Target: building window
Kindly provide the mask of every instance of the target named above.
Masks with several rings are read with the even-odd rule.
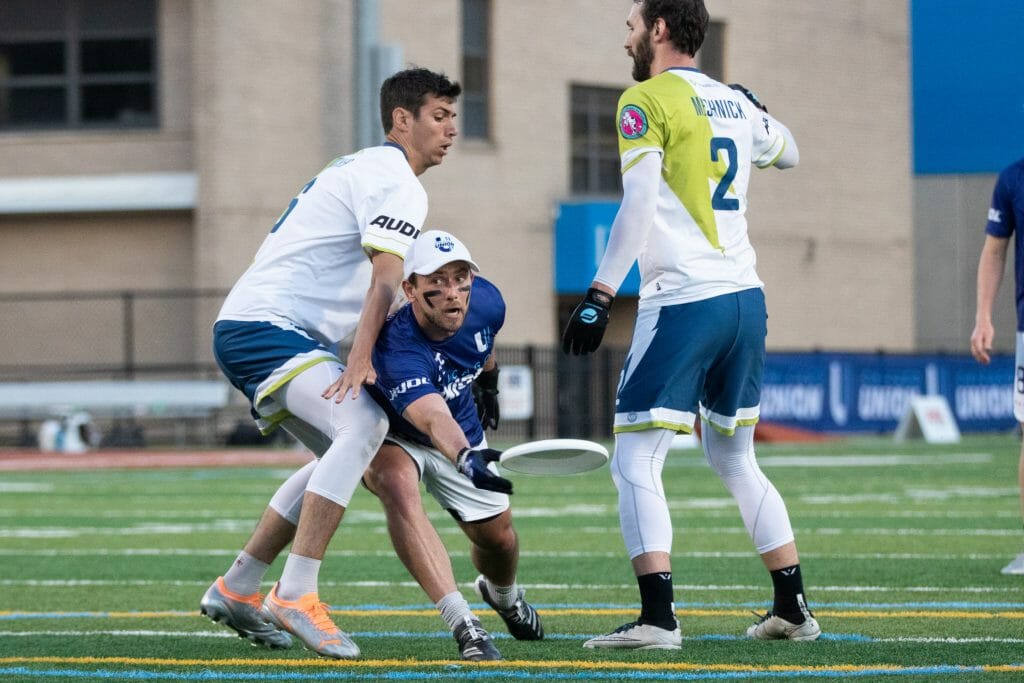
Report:
[[[697,65],[702,72],[716,80],[725,82],[724,63],[725,22],[719,21],[710,21],[705,35],[705,39],[696,57]]]
[[[156,125],[156,0],[3,0],[0,4],[0,129],[95,128],[152,127]]]
[[[462,0],[462,86],[463,118],[461,131],[464,136],[475,138],[490,138],[489,118],[490,46],[490,0]]]
[[[616,124],[618,99],[621,94],[619,89],[572,85],[571,90],[571,186],[572,194],[621,195],[621,177]]]

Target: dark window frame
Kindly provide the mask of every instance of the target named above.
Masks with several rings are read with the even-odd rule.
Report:
[[[21,30],[0,26],[0,46],[33,45],[44,43],[60,43],[63,54],[63,72],[40,75],[6,75],[0,58],[0,132],[46,132],[56,130],[100,130],[149,129],[158,128],[160,99],[159,84],[158,0],[134,0],[151,3],[151,9],[141,10],[152,18],[152,23],[144,27],[124,28],[113,21],[106,27],[84,27],[84,8],[90,0],[66,0],[52,5],[45,0],[34,0],[40,12],[50,11],[62,14],[60,27],[46,30],[32,29]],[[83,53],[91,45],[103,41],[138,41],[148,48],[148,68],[87,73],[83,67]],[[54,99],[63,101],[62,112],[53,107],[44,113],[53,115],[41,120],[8,120],[13,91],[27,91],[45,88],[51,89],[50,98],[59,90],[61,94]],[[138,97],[141,107],[122,106],[120,116],[90,116],[88,112],[123,105],[121,100]],[[131,89],[134,85],[136,91],[109,98],[98,94],[98,88]]]
[[[726,34],[727,26],[726,22],[718,20],[711,20],[705,35],[705,39],[701,49],[697,51],[696,60],[697,66],[702,72],[718,81],[726,82],[725,71]]]
[[[466,138],[491,140],[491,91],[490,84],[493,7],[491,0],[461,0],[461,49],[463,119],[460,132]]]
[[[615,124],[618,100],[622,92],[621,88],[612,88],[574,83],[570,83],[570,190],[573,195],[620,197],[622,190],[618,141]],[[614,174],[608,171],[614,167]]]

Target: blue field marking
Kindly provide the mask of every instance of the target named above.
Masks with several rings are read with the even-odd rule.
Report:
[[[582,681],[598,680],[675,681],[712,681],[763,678],[790,680],[800,678],[859,678],[871,676],[956,676],[965,674],[991,672],[991,667],[983,666],[937,665],[895,669],[880,667],[849,670],[843,668],[802,671],[773,671],[747,670],[731,672],[698,672],[621,671],[541,672],[507,669],[457,670],[458,664],[453,664],[450,669],[443,671],[394,670],[377,673],[357,673],[349,670],[308,672],[254,673],[207,670],[196,672],[176,672],[134,669],[125,671],[72,669],[33,669],[25,667],[0,667],[0,676],[7,675],[48,679],[91,679],[140,681],[155,680],[190,681],[320,681],[347,680],[382,681],[467,680],[559,680]]]

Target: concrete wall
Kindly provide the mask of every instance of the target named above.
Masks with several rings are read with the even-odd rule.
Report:
[[[229,287],[237,278],[290,198],[333,156],[351,151],[353,111],[351,76],[352,0],[160,0],[160,130],[0,134],[0,177],[163,171],[195,171],[199,181],[197,206],[187,215],[133,214],[133,238],[117,242],[128,251],[117,258],[63,260],[61,279],[87,290],[116,278],[119,287]],[[750,225],[768,295],[771,348],[911,349],[916,338],[908,86],[907,3],[888,0],[751,2],[710,0],[712,18],[726,22],[725,77],[752,87],[798,138],[802,160],[797,170],[758,172],[752,184]],[[445,163],[422,176],[431,198],[427,226],[447,228],[465,238],[488,275],[502,287],[510,306],[503,342],[553,345],[559,333],[553,283],[553,206],[569,196],[570,92],[573,83],[621,89],[630,85],[630,63],[622,47],[630,2],[516,0],[493,2],[491,140],[460,140]],[[460,75],[460,3],[456,0],[380,0],[381,42],[402,46],[404,61]],[[124,219],[53,215],[38,222],[9,215],[0,224],[0,250],[13,268],[0,268],[0,292],[33,291],[53,284],[19,274],[18,264],[35,262],[39,241],[71,237],[68,253],[102,253]],[[207,304],[195,314],[197,354],[204,355],[206,328],[216,308]],[[626,344],[630,326],[618,320],[609,342]],[[632,304],[623,301],[615,316],[629,318]]]
[[[791,128],[801,148],[801,166],[785,173],[770,170],[754,174],[749,220],[769,298],[771,348],[908,349],[913,346],[912,235],[906,3],[864,0],[840,4],[795,0],[787,3],[709,2],[712,19],[726,21],[726,77],[756,89],[774,114]],[[569,195],[569,91],[572,83],[621,88],[631,85],[630,62],[622,48],[629,2],[596,3],[586,0],[559,2],[556,9],[541,0],[495,3],[493,141],[460,141],[444,166],[423,176],[431,197],[429,223],[462,234],[486,269],[504,289],[511,310],[504,340],[548,344],[558,333],[551,291],[552,206]],[[385,4],[385,39],[404,44],[408,60],[457,73],[458,3],[453,0],[434,1],[432,17],[424,24],[397,20],[407,4],[394,0]],[[878,325],[877,311],[897,311],[885,325]],[[625,344],[629,333],[610,338]]]
[[[985,236],[984,230],[996,176],[988,174],[965,176],[922,176],[915,181],[915,215],[917,255],[914,277],[914,288],[919,314],[915,332],[916,346],[922,350],[967,353],[976,311],[976,288],[977,266]],[[1007,353],[1015,353],[1016,315],[1014,301],[1013,245],[1011,241],[1006,270],[993,313],[993,321],[996,329],[995,350]]]

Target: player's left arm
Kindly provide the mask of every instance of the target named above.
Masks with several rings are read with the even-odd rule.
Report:
[[[771,166],[781,169],[794,168],[799,162],[799,151],[794,137],[789,129],[769,113],[767,108],[754,93],[741,84],[733,83],[728,86],[742,95],[738,100],[752,123],[754,135],[754,164],[761,169]]]
[[[350,390],[353,399],[357,397],[363,384],[375,384],[377,375],[372,363],[373,348],[397,292],[403,276],[403,260],[398,256],[390,252],[375,251],[370,258],[372,264],[371,283],[366,295],[352,346],[346,362],[346,367],[340,378],[327,388],[322,395],[325,399],[334,397],[336,402],[341,402]]]
[[[763,115],[767,121],[767,125],[774,128],[780,132],[784,140],[784,147],[782,151],[775,159],[771,165],[779,169],[786,169],[794,167],[799,164],[799,150],[794,137],[790,131],[786,126],[764,111]]]
[[[498,386],[499,370],[493,350],[483,365],[481,373],[477,376],[472,385],[472,393],[480,421],[483,429],[497,429],[500,418],[500,407],[498,399],[499,390]]]

